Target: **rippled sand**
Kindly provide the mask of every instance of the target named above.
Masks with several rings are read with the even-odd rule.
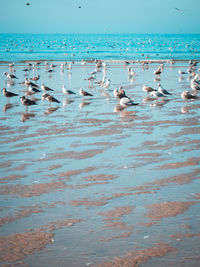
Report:
[[[128,76],[128,66],[122,62],[109,62],[107,67],[98,68],[95,81],[100,81],[104,75],[111,79],[110,88],[102,88],[94,82],[90,84],[85,80],[96,67],[93,62],[82,65],[77,61],[69,71],[66,66],[62,72],[59,66],[60,62],[52,62],[58,65],[52,73],[47,72],[43,61],[37,68],[32,69],[27,73],[28,77],[41,76],[37,84],[43,83],[55,90],[51,94],[59,100],[60,104],[50,104],[41,100],[42,92],[34,95],[38,105],[26,108],[20,102],[19,97],[14,97],[8,102],[2,93],[0,107],[0,157],[1,207],[0,266],[68,266],[72,267],[93,266],[173,266],[198,266],[200,258],[199,205],[200,193],[199,184],[200,170],[199,163],[200,137],[199,116],[200,99],[189,101],[181,99],[181,91],[190,90],[190,75],[178,75],[178,69],[186,71],[189,62],[181,61],[174,64],[164,63],[164,70],[160,77],[153,74],[159,63],[155,62],[144,66],[140,63],[131,64],[136,74],[132,77]],[[4,71],[11,71],[3,61],[0,65],[1,76],[0,85],[22,96],[26,91],[26,86],[18,83],[24,81],[26,62],[15,64],[17,80],[11,82],[3,75]],[[163,100],[149,99],[142,89],[143,83],[156,88],[158,82],[173,95]],[[124,109],[119,106],[119,102],[113,95],[113,88],[123,86],[127,95],[134,99],[139,105]],[[67,97],[62,91],[62,84],[74,91],[77,95]],[[83,98],[78,92],[81,87],[94,96]]]

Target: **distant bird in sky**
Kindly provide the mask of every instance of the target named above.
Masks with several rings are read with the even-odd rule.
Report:
[[[181,9],[176,7],[175,10],[177,10],[178,12],[182,12],[185,11]]]

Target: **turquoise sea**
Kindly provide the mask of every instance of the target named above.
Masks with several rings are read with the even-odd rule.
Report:
[[[200,59],[200,34],[118,34],[0,34],[0,60],[4,61],[37,60],[63,60],[102,59],[106,60],[113,59],[117,60],[124,59],[141,59],[145,58],[156,59],[167,59],[171,58],[178,59]]]

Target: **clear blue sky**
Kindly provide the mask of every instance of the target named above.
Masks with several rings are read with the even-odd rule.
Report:
[[[200,0],[28,0],[0,0],[0,33],[200,33]],[[25,5],[29,2],[30,6]]]

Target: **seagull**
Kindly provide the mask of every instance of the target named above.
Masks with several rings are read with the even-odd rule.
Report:
[[[102,83],[101,87],[106,88],[108,88],[110,86],[110,82],[111,80],[107,78],[103,84]]]
[[[49,96],[51,95],[45,93],[45,94],[42,95],[41,100],[44,100]]]
[[[187,72],[181,71],[179,68],[178,73],[181,75],[187,74]]]
[[[93,96],[93,95],[89,93],[86,91],[85,91],[81,88],[80,87],[79,93],[83,96]]]
[[[120,100],[120,106],[124,107],[128,107],[134,105],[138,105],[138,103],[135,103],[134,100],[127,97],[122,97]]]
[[[53,101],[55,103],[59,103],[61,102],[52,96],[48,94],[43,94],[42,97],[43,100],[46,100],[50,102],[50,105]]]
[[[30,78],[30,79],[35,81],[39,80],[40,76],[39,73],[37,76]]]
[[[12,92],[6,90],[6,88],[3,88],[2,90],[5,97],[10,98],[16,96],[17,96],[19,95]]]
[[[176,11],[181,12],[185,11],[176,7],[175,10],[178,10]]]
[[[14,67],[14,61],[13,63],[9,63],[8,65],[10,68]]]
[[[53,64],[52,64],[51,63],[50,68],[54,68],[58,66]]]
[[[157,91],[154,91],[150,93],[150,96],[156,97],[158,99],[160,97],[167,97],[165,95]]]
[[[161,86],[161,84],[158,84],[158,92],[164,95],[173,95],[170,93]]]
[[[41,86],[42,90],[47,91],[54,91],[54,90],[48,87],[43,84]]]
[[[133,69],[132,67],[128,67],[128,75],[131,77],[136,75],[136,74]]]
[[[64,84],[62,88],[63,93],[68,95],[77,94],[71,90],[67,89]]]
[[[84,80],[88,80],[89,82],[89,86],[90,88],[90,83],[92,83],[95,79],[95,75],[93,75],[89,77]]]
[[[27,78],[25,78],[25,85],[27,86],[31,86],[35,88],[38,88],[39,86],[37,84],[33,83]]]
[[[29,85],[28,90],[30,92],[34,94],[35,93],[42,92],[40,90],[36,88],[31,86],[32,85]]]
[[[158,75],[162,73],[162,70],[160,66],[153,72],[153,74]]]
[[[197,82],[192,80],[191,83],[191,89],[195,91],[198,90],[200,90],[200,84]]]
[[[191,99],[198,99],[198,97],[197,96],[190,93],[188,92],[190,91],[184,91],[183,93],[182,91],[181,97],[186,100]]]
[[[125,91],[122,89],[122,86],[120,86],[118,91],[117,88],[114,88],[114,95],[115,97],[120,99],[124,97],[126,97]]]
[[[147,93],[154,92],[152,91],[157,91],[157,90],[149,86],[145,85],[143,85],[143,91]]]
[[[16,76],[7,72],[5,72],[2,74],[7,75],[5,76],[9,79],[18,79]]]
[[[21,101],[22,104],[26,106],[36,105],[36,102],[25,97],[26,96],[21,96],[23,97],[20,97]]]

